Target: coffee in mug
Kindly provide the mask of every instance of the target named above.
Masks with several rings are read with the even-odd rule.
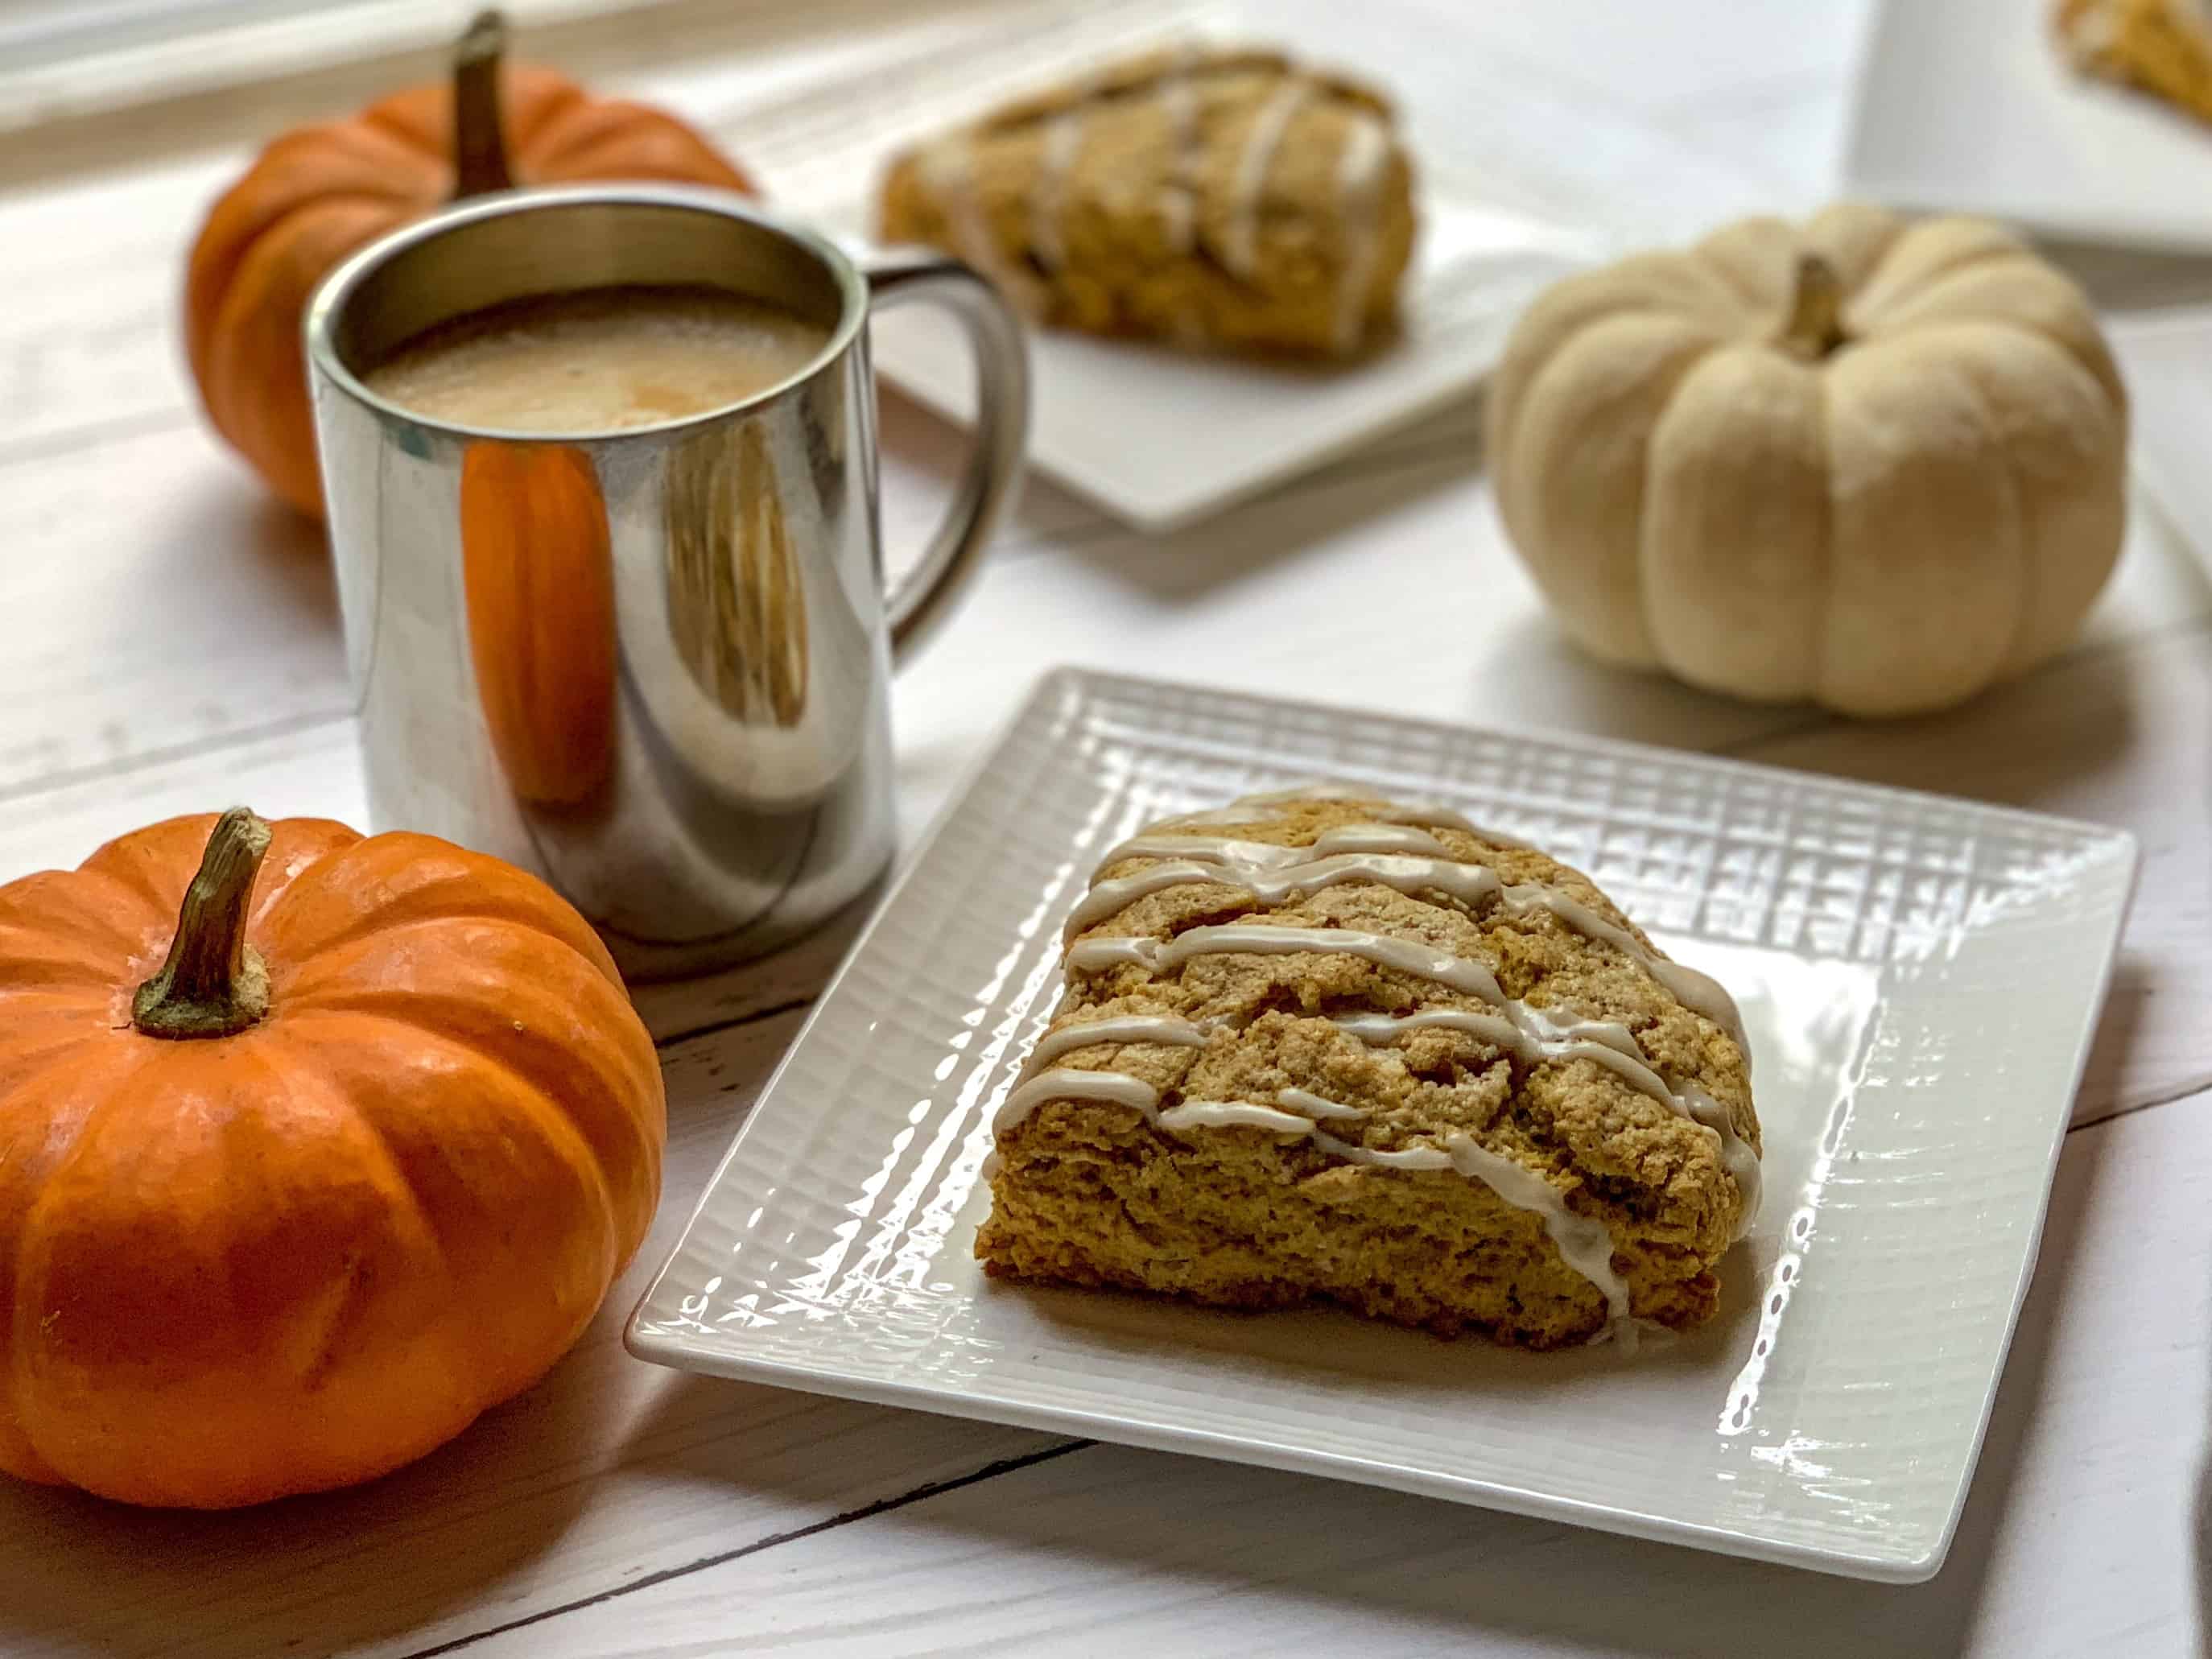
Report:
[[[824,349],[828,331],[773,302],[710,288],[626,285],[526,297],[453,318],[407,340],[362,375],[370,391],[418,415],[459,426],[532,434],[605,434],[697,415],[741,402],[798,375]]]

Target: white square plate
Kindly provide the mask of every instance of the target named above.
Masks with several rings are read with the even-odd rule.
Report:
[[[1515,62],[1486,62],[1482,41],[1449,21],[1381,1],[1390,23],[1320,0],[1291,0],[1263,8],[1223,0],[1139,0],[1113,7],[1043,5],[982,33],[956,33],[898,64],[829,79],[795,98],[717,124],[717,134],[762,173],[770,198],[850,243],[866,239],[873,223],[872,195],[890,156],[920,138],[971,118],[1009,97],[1182,38],[1282,43],[1307,60],[1347,67],[1393,94],[1416,162],[1421,231],[1403,292],[1404,330],[1395,341],[1361,363],[1334,368],[1275,364],[1044,330],[1032,334],[1032,463],[1128,524],[1162,532],[1218,510],[1472,391],[1494,364],[1518,311],[1549,282],[1646,240],[1660,240],[1753,199],[1747,185],[1674,142],[1608,110],[1547,95]],[[888,377],[921,401],[958,420],[973,416],[972,368],[957,337],[939,319],[908,313],[872,325],[873,357]]]
[[[2079,75],[2063,58],[2049,29],[2052,0],[1887,0],[1875,23],[1848,143],[1845,173],[1850,193],[1909,208],[1978,212],[2063,236],[2192,251],[2212,250],[2211,129],[2146,95]]]
[[[2051,1173],[2101,1000],[2136,860],[2126,834],[1970,804],[1563,735],[1517,737],[1062,670],[1048,677],[914,859],[770,1081],[629,1328],[634,1352],[672,1365],[884,1402],[1300,1470],[1866,1577],[1913,1582],[1936,1571],[1951,1536],[2036,1250]],[[1129,1297],[990,1284],[971,1256],[992,1115],[1057,996],[1059,927],[1101,851],[1155,816],[1322,775],[1462,807],[1583,867],[1679,957],[1722,976],[1741,1002],[1755,1052],[1768,1198],[1757,1227],[1724,1262],[1723,1310],[1706,1330],[1672,1341],[1530,1356],[1314,1311],[1252,1317]]]

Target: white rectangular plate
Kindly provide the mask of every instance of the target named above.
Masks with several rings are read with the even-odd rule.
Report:
[[[2036,1249],[2052,1167],[2106,984],[2136,858],[2124,833],[1950,800],[1569,736],[1517,737],[1062,670],[1048,677],[916,855],[767,1087],[629,1328],[635,1352],[673,1365],[869,1400],[1301,1470],[1861,1577],[1913,1582],[1935,1571],[1950,1540]],[[1705,1330],[1674,1340],[1533,1356],[1381,1326],[1330,1311],[1249,1316],[1128,1297],[992,1284],[971,1257],[992,1114],[1057,997],[1059,927],[1101,851],[1152,817],[1322,775],[1450,803],[1583,867],[1678,956],[1723,978],[1741,1002],[1755,1052],[1768,1199],[1753,1236],[1724,1261],[1723,1311]]]
[[[866,238],[874,223],[873,194],[889,158],[911,143],[974,118],[1006,98],[1178,39],[1212,38],[1280,45],[1314,62],[1353,70],[1397,100],[1416,163],[1421,233],[1402,294],[1404,327],[1395,343],[1352,366],[1297,367],[1043,330],[1032,336],[1032,463],[1128,524],[1158,532],[1200,518],[1471,391],[1495,363],[1518,311],[1548,283],[1645,239],[1662,238],[1750,198],[1741,180],[1614,112],[1546,94],[1518,63],[1485,61],[1482,41],[1461,26],[1381,0],[1390,24],[1314,0],[1260,8],[1213,0],[1139,0],[1113,8],[1043,6],[981,33],[950,33],[901,64],[825,81],[798,97],[719,122],[716,133],[762,173],[771,201],[848,240]],[[872,328],[875,362],[893,381],[927,404],[962,421],[973,415],[973,371],[959,340],[941,320],[910,314],[885,317]]]
[[[1423,228],[1405,291],[1402,332],[1373,357],[1352,366],[1310,365],[1205,356],[1160,345],[1040,330],[1030,335],[1034,398],[1029,454],[1032,463],[1127,524],[1162,533],[1222,509],[1470,392],[1496,363],[1517,311],[1543,287],[1589,259],[1596,246],[1423,182],[1419,200]],[[935,319],[908,312],[872,324],[874,360],[890,379],[926,405],[965,423],[974,416],[973,371],[963,344]]]
[[[2049,29],[2051,0],[1886,0],[1875,27],[1848,144],[1845,173],[1850,193],[1905,207],[1982,213],[2061,235],[2191,251],[2212,250],[2212,129],[2148,96],[2081,76],[2062,58]]]

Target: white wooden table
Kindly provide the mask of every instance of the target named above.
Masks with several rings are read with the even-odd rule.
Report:
[[[842,929],[748,971],[641,999],[665,1044],[672,1128],[661,1224],[583,1343],[544,1384],[419,1465],[365,1489],[214,1518],[144,1513],[0,1481],[0,1650],[10,1655],[383,1654],[1062,1653],[2174,1655],[2191,1650],[2212,1605],[2212,1475],[2206,1464],[2212,1174],[2212,586],[2151,510],[2139,508],[2121,572],[2075,648],[2032,679],[1948,717],[1877,729],[1729,703],[1590,666],[1555,639],[1491,515],[1471,407],[1457,410],[1212,524],[1159,542],[1135,538],[1046,483],[1034,486],[965,610],[896,691],[902,821],[915,832],[1038,671],[1057,659],[1173,672],[1483,724],[1595,731],[2079,815],[2133,827],[2145,843],[2143,887],[2057,1181],[2045,1247],[1956,1549],[1933,1583],[1899,1589],[1824,1578],[1344,1486],[680,1376],[624,1356],[620,1323],[849,933]],[[345,106],[393,74],[387,64],[165,110],[158,146],[88,122],[0,151],[0,876],[81,858],[100,838],[167,813],[247,800],[266,813],[362,814],[331,582],[315,532],[266,504],[196,421],[173,327],[181,249],[205,198],[257,136],[291,112]],[[1830,191],[1863,10],[1783,0],[1549,0],[1468,9],[1469,58],[1638,116],[1787,210]],[[725,3],[650,12],[617,44],[565,41],[571,66],[701,106],[771,82],[861,15],[854,0],[823,0],[811,37]],[[896,403],[888,411],[887,521],[906,538],[936,509],[958,439]],[[1358,650],[1377,592],[1413,594],[1388,652]],[[681,30],[685,70],[640,68]]]

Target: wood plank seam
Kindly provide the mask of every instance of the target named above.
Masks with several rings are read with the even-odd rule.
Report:
[[[927,1483],[903,1494],[880,1499],[804,1526],[776,1533],[735,1547],[643,1576],[627,1583],[407,1654],[404,1659],[435,1659],[463,1650],[480,1641],[554,1620],[574,1612],[852,1523],[860,1522],[1095,1446],[1097,1441],[1078,1439],[1060,1442],[1035,1452],[994,1461],[965,1474]]]
[[[52,459],[96,445],[190,428],[197,417],[196,407],[181,398],[177,404],[36,432],[11,440],[0,440],[0,468]]]
[[[2154,1097],[2119,1107],[2094,1117],[2069,1124],[2066,1133],[2069,1136],[2082,1130],[2109,1123],[2157,1108],[2179,1104],[2197,1097],[2212,1097],[2212,1074],[2189,1081]]]
[[[653,1038],[657,1049],[666,1050],[689,1042],[719,1035],[749,1024],[811,1008],[817,999],[811,995],[792,999],[765,1007]]]
[[[47,773],[12,785],[0,786],[0,806],[89,782],[121,779],[158,766],[210,756],[273,738],[300,735],[354,719],[356,711],[350,703],[342,708],[307,711],[262,725],[240,728],[207,738],[139,751],[116,759]]]

